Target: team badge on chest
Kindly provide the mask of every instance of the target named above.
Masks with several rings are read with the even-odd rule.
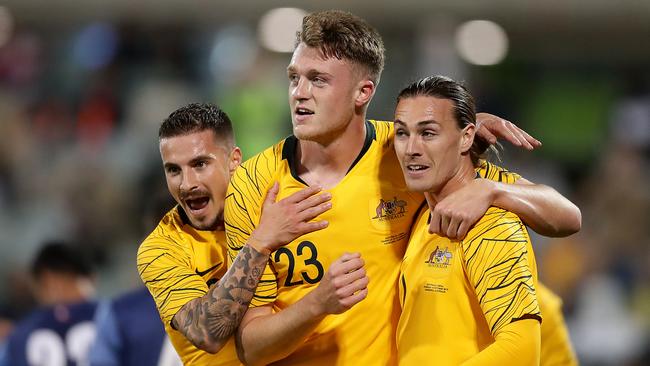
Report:
[[[375,207],[373,220],[383,221],[392,220],[398,219],[402,217],[406,214],[407,202],[396,197],[392,198],[394,199],[388,200],[380,199],[377,203]]]
[[[368,213],[371,225],[382,232],[385,232],[386,236],[382,240],[382,244],[391,244],[405,241],[408,237],[408,231],[410,222],[408,202],[395,195],[389,199],[382,198],[370,200],[368,206]]]
[[[429,267],[432,267],[446,269],[451,263],[453,256],[452,252],[446,247],[441,249],[438,245],[436,249],[431,252],[428,258],[425,262]]]

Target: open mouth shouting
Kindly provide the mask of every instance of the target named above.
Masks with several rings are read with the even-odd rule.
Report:
[[[210,195],[202,193],[200,194],[194,194],[187,197],[183,198],[183,201],[187,210],[188,210],[187,214],[195,217],[199,217],[204,216],[207,210],[207,207],[210,201]]]

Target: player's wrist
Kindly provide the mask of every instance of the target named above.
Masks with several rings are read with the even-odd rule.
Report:
[[[274,245],[271,240],[265,238],[256,231],[255,229],[247,242],[250,246],[258,252],[265,255],[269,255],[273,251]]]
[[[304,306],[308,314],[312,320],[317,320],[323,318],[329,314],[326,304],[322,302],[327,296],[323,292],[321,286],[319,285],[305,296],[304,296],[303,300],[305,301]]]
[[[493,181],[489,179],[483,178],[474,180],[479,185],[478,189],[482,192],[487,195],[487,198],[490,204],[490,205],[494,205],[499,195],[499,188],[497,184]]]
[[[483,181],[484,189],[488,192],[488,196],[491,206],[497,206],[498,201],[503,195],[504,191],[502,186],[503,184],[484,178]]]

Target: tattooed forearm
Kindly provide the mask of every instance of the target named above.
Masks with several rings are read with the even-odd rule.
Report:
[[[172,325],[197,347],[209,352],[217,352],[235,332],[249,305],[270,255],[260,253],[248,245],[245,245],[238,254],[230,268],[220,281],[211,288],[206,295],[189,302],[182,307],[172,320]]]

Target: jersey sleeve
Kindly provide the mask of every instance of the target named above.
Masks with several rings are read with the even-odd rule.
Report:
[[[208,287],[202,277],[195,272],[189,256],[185,252],[181,244],[166,236],[153,236],[147,238],[139,248],[137,256],[137,267],[141,278],[154,299],[162,320],[166,324],[170,323],[173,317],[186,303],[207,293]]]
[[[238,253],[246,243],[259,221],[261,214],[261,207],[266,195],[268,188],[272,186],[275,175],[275,168],[280,158],[275,148],[271,148],[259,154],[242,164],[236,171],[230,181],[225,202],[224,217],[228,250],[228,262],[230,267]],[[271,264],[267,264],[258,285],[250,306],[257,307],[273,303],[277,296],[277,279]]]
[[[534,321],[528,320],[529,321],[516,322],[505,325],[501,331],[495,337],[495,341],[470,359],[462,363],[461,366],[512,365],[540,365],[540,324]]]
[[[474,288],[475,292],[492,334],[495,334],[506,325],[517,320],[531,318],[542,320],[537,298],[535,286],[537,273],[533,252],[528,253],[532,248],[529,237],[525,228],[517,216],[507,211],[492,207],[468,234],[463,243],[464,262],[468,278]]]
[[[478,175],[482,178],[489,179],[498,182],[510,184],[513,184],[522,177],[518,174],[510,171],[484,160],[481,160],[476,170]]]

